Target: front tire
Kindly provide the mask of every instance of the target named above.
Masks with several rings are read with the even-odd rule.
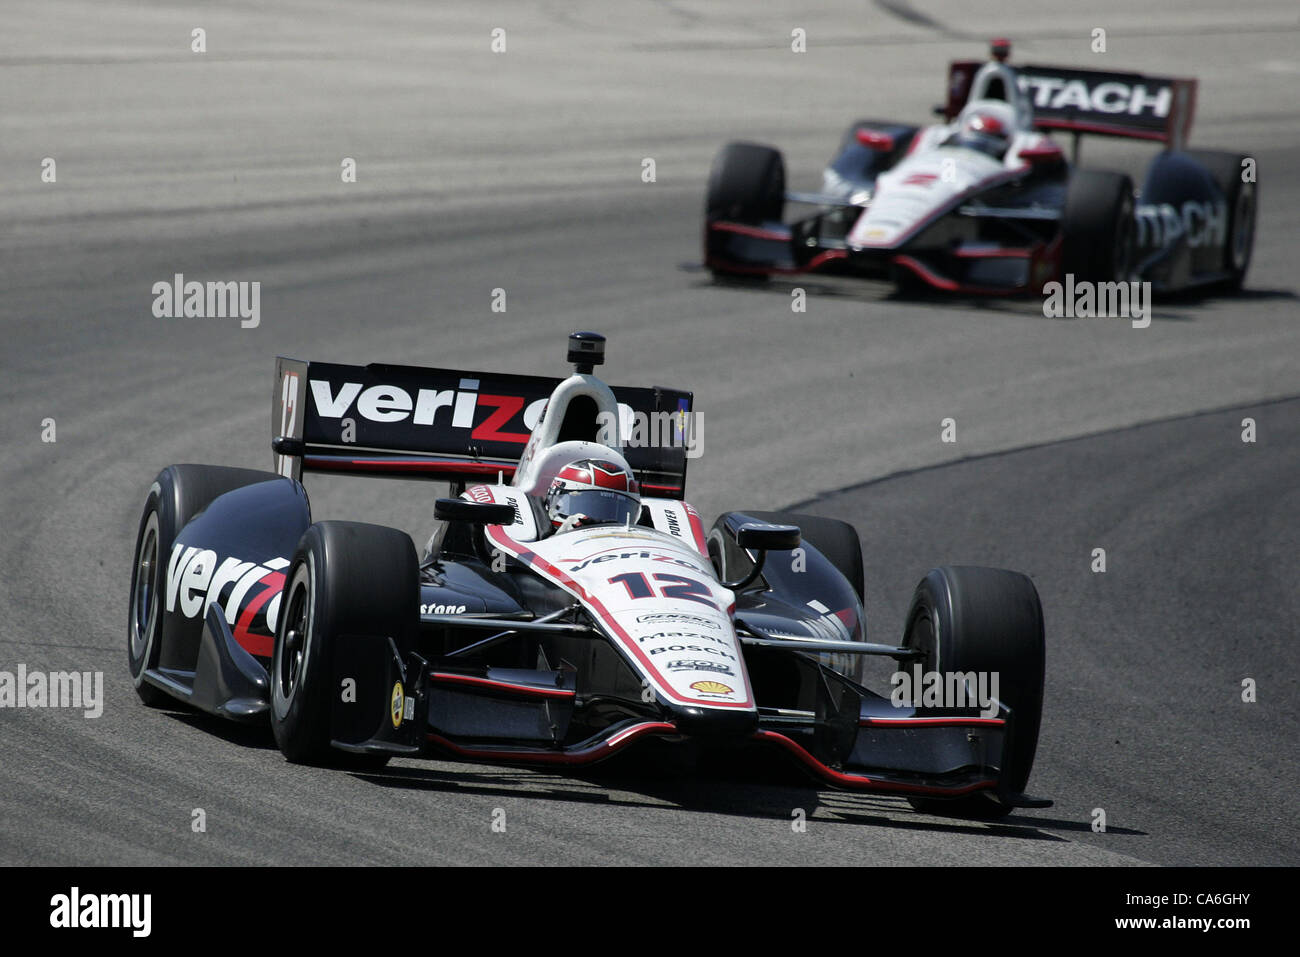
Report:
[[[160,707],[172,701],[171,696],[145,681],[145,672],[159,665],[163,619],[162,599],[169,556],[177,536],[187,523],[219,496],[239,488],[279,478],[275,473],[237,468],[186,464],[170,466],[158,474],[148,493],[138,529],[133,564],[127,639],[128,669],[137,694],[148,707]]]
[[[1033,764],[1040,725],[1044,679],[1045,645],[1042,609],[1037,591],[1029,578],[1017,572],[973,566],[950,566],[934,569],[917,585],[908,615],[903,645],[926,652],[920,663],[924,672],[984,672],[999,675],[999,698],[1012,712],[1014,725],[1011,745],[1001,772],[1004,792],[1023,793]],[[986,791],[954,799],[910,797],[910,804],[923,812],[947,816],[997,818],[1007,815],[1013,808]]]
[[[785,190],[785,171],[783,158],[779,150],[754,143],[734,142],[725,146],[715,159],[710,174],[706,195],[705,260],[711,264],[715,262],[710,224],[718,220],[756,227],[768,222],[779,221],[783,215]],[[768,276],[760,269],[744,270],[728,269],[725,265],[710,265],[711,272],[716,276],[764,279]]]
[[[343,676],[335,674],[335,653],[340,641],[374,641],[374,654],[388,656],[390,636],[401,647],[411,647],[418,626],[419,574],[414,542],[402,531],[363,523],[330,521],[313,524],[302,537],[290,566],[277,625],[271,668],[271,711],[273,735],[283,755],[292,763],[341,765],[374,770],[387,762],[387,754],[355,755],[331,749],[331,710]]]
[[[1102,282],[1128,281],[1134,266],[1136,235],[1134,188],[1130,177],[1119,173],[1091,170],[1074,170],[1069,182],[1062,226],[1064,237],[1062,272],[1074,274],[1075,281]]]

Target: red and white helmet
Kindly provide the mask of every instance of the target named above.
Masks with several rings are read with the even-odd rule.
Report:
[[[1005,141],[1010,138],[1010,131],[1007,123],[991,109],[982,109],[968,114],[964,120],[962,130],[966,133],[995,137]]]
[[[615,523],[620,524],[634,523],[639,516],[641,506],[638,482],[624,466],[611,461],[596,459],[582,459],[566,465],[557,473],[543,499],[544,507],[554,527],[587,525]]]

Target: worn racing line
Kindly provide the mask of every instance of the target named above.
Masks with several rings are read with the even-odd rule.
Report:
[[[630,3],[616,18],[594,1],[486,12],[474,3],[205,5],[201,24],[188,10],[70,0],[9,10],[0,43],[0,292],[4,539],[0,539],[0,669],[103,671],[104,713],[0,708],[0,863],[390,863],[967,864],[1300,863],[1296,834],[1296,494],[1300,336],[1296,299],[1297,15],[1287,1],[1072,5],[1006,0],[995,19],[962,3],[912,0],[912,22],[866,4],[820,4],[806,16],[757,13],[749,3]],[[273,355],[561,373],[565,333],[591,327],[609,336],[609,381],[695,388],[706,453],[690,466],[691,499],[705,512],[803,502],[856,523],[868,552],[868,608],[878,635],[895,635],[912,586],[933,563],[984,562],[1027,570],[1042,591],[1050,636],[1046,719],[1031,790],[1059,803],[991,826],[922,816],[901,801],[824,791],[778,764],[749,770],[640,751],[584,775],[404,761],[373,777],[288,766],[265,731],[140,706],[126,677],[124,628],[132,539],[149,480],[167,463],[195,461],[267,467]],[[1246,296],[1162,302],[1144,331],[1117,320],[1044,320],[1038,302],[902,301],[884,287],[820,280],[716,287],[697,266],[703,186],[712,156],[727,138],[772,142],[785,150],[792,188],[810,188],[847,122],[864,115],[925,122],[950,58],[980,56],[983,35],[1010,35],[1017,59],[1196,75],[1201,81],[1194,146],[1238,148],[1258,158],[1264,207]],[[382,521],[428,535],[435,487],[333,478],[308,482],[317,516]],[[154,319],[152,286],[174,277],[262,282],[259,327],[222,319]],[[1087,143],[1084,160],[1137,166],[1144,149]],[[1088,49],[1095,25],[1108,29],[1108,53]],[[1105,575],[1088,571],[1094,547],[1108,549]],[[207,29],[207,53],[190,52],[193,27]],[[506,29],[507,52],[489,51],[492,28]],[[790,52],[793,28],[807,30],[808,52]],[[340,182],[344,157],[357,160],[357,183]],[[807,313],[790,311],[794,287],[808,291]],[[1244,417],[1257,420],[1257,442],[1240,441]],[[790,829],[794,808],[809,812],[806,834]],[[1108,832],[1092,832],[1093,808],[1106,809]],[[1255,705],[1239,698],[1246,677],[1259,686]],[[493,289],[506,290],[507,312],[491,312]],[[57,181],[41,182],[44,158],[56,160]],[[506,810],[506,833],[491,830],[494,808]],[[194,809],[206,811],[206,833],[191,831]],[[656,182],[641,182],[644,159],[655,160]],[[939,440],[949,416],[958,441]]]

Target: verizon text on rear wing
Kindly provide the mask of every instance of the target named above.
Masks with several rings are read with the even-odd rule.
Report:
[[[303,470],[458,481],[494,480],[499,472],[512,477],[525,444],[560,378],[472,372],[380,364],[353,366],[277,357],[272,423],[277,472],[300,480]],[[688,449],[685,434],[680,442],[622,449],[647,495],[677,498],[683,496]],[[614,387],[623,418],[638,412],[656,418],[691,412],[693,393],[665,388]]]
[[[1181,148],[1188,141],[1194,113],[1197,82],[1192,79],[1037,65],[1015,66],[1020,88],[1029,99],[1036,128],[1150,140]],[[956,61],[950,65],[948,93],[945,111],[950,120],[965,106],[974,74],[983,64],[979,61]]]

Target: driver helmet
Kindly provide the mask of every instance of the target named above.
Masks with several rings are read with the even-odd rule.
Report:
[[[543,499],[543,505],[554,529],[566,531],[581,526],[601,524],[632,524],[639,516],[641,507],[638,482],[623,465],[600,459],[582,459],[570,463],[558,471]]]
[[[955,144],[975,149],[997,158],[1004,155],[1009,145],[1014,127],[1014,119],[1006,105],[1000,104],[982,104],[977,108],[968,111],[962,120],[960,131],[954,139]]]

